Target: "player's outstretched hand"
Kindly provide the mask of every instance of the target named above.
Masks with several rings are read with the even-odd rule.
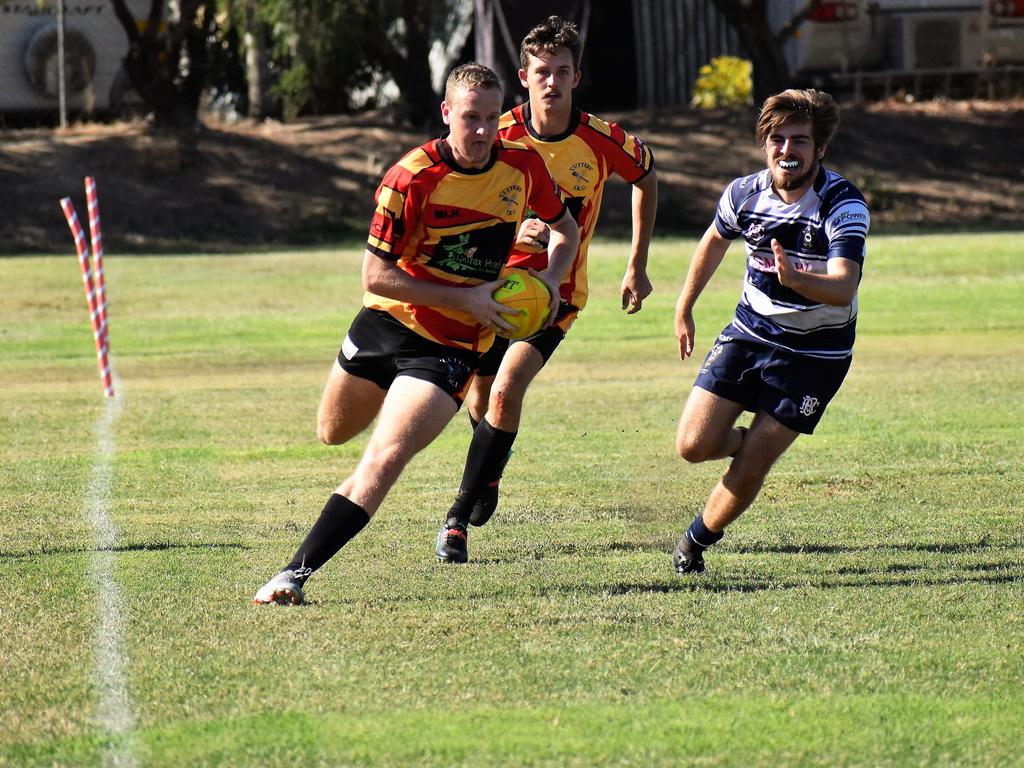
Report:
[[[509,310],[493,298],[493,293],[506,282],[505,277],[500,279],[464,289],[462,309],[471,315],[484,327],[495,332],[506,332],[514,330],[514,326],[503,317],[500,312]]]
[[[627,314],[633,314],[641,310],[643,301],[653,292],[653,287],[645,270],[636,271],[628,267],[621,284],[621,309],[627,310]]]

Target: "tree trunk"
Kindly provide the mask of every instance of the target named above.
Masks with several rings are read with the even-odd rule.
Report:
[[[270,115],[268,71],[268,56],[266,46],[266,32],[264,23],[258,18],[256,0],[246,0],[244,11],[244,28],[243,39],[245,50],[245,58],[249,117],[260,120]]]
[[[197,129],[199,100],[206,78],[208,63],[206,40],[214,25],[212,0],[180,0],[179,17],[173,24],[168,20],[167,31],[158,36],[160,21],[164,16],[163,0],[152,0],[145,26],[140,30],[124,0],[112,0],[114,12],[128,36],[129,48],[123,62],[124,69],[133,87],[151,110],[156,127],[193,131]],[[187,76],[179,77],[184,50],[187,60]]]
[[[791,78],[782,48],[783,42],[771,29],[768,16],[768,0],[711,0],[715,6],[737,34],[753,65],[753,96],[755,104],[760,104],[769,96],[782,90],[789,86]]]

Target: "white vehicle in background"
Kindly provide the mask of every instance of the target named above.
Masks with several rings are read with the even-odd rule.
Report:
[[[888,76],[922,74],[945,76],[998,73],[1000,69],[1020,77],[1024,58],[1024,0],[825,0],[800,27],[795,37],[786,44],[785,51],[791,71],[802,80],[848,79],[882,72]],[[776,22],[780,27],[804,5],[804,0],[775,0]]]
[[[0,0],[0,112],[54,112],[58,105],[57,7],[54,0]],[[68,109],[81,113],[105,112],[116,106],[130,88],[122,70],[122,61],[128,49],[127,35],[116,17],[111,0],[64,0],[65,32],[65,81]],[[127,0],[127,7],[137,19],[145,20],[149,8],[149,0]]]
[[[1007,64],[1012,65],[1024,65],[1024,0],[989,0],[987,7],[987,51],[995,65]]]

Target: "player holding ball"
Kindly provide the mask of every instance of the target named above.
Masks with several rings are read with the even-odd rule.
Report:
[[[380,416],[357,467],[330,495],[318,519],[284,568],[255,593],[254,604],[302,604],[306,580],[366,526],[411,458],[435,439],[458,410],[481,355],[493,341],[495,332],[511,330],[493,293],[506,282],[502,274],[511,247],[526,211],[531,209],[551,225],[548,269],[539,275],[555,290],[568,271],[578,246],[578,229],[540,157],[529,148],[496,138],[504,93],[494,72],[476,63],[457,67],[449,76],[441,112],[450,134],[414,149],[388,170],[379,186],[363,263],[364,304],[348,330],[323,391],[318,414],[318,436],[322,442],[336,446],[356,436]]]

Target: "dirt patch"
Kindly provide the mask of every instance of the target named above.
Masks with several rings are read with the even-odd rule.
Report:
[[[72,246],[57,200],[70,195],[84,215],[83,176],[94,175],[99,184],[106,246],[112,252],[179,249],[213,251],[362,239],[372,210],[372,195],[383,169],[427,136],[391,124],[383,113],[311,119],[289,124],[271,123],[212,124],[200,134],[186,137],[152,132],[142,123],[79,126],[62,132],[31,130],[0,133],[0,252],[64,252]],[[1020,229],[1024,224],[1024,101],[895,103],[845,110],[840,134],[829,151],[826,164],[856,182],[870,199],[874,230]],[[710,222],[721,190],[730,179],[760,169],[764,159],[752,140],[752,110],[699,112],[687,110],[606,114],[643,138],[654,150],[660,182],[658,232],[699,232]],[[629,231],[629,187],[610,183],[598,232],[611,235]]]

